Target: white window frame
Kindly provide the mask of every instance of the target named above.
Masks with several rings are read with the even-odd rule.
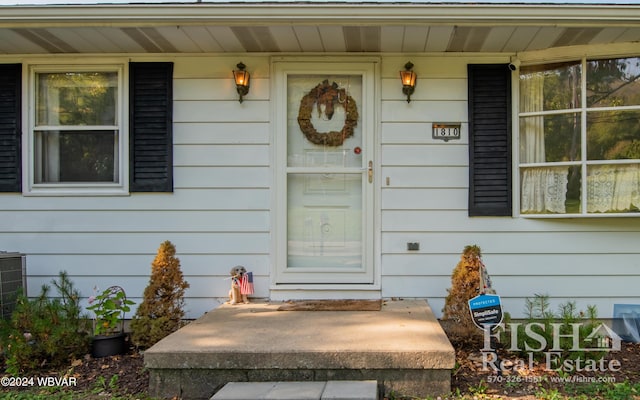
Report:
[[[116,196],[129,194],[129,171],[128,96],[128,61],[120,59],[114,60],[84,60],[80,63],[76,64],[69,60],[56,63],[49,60],[35,61],[23,64],[23,76],[27,77],[23,82],[23,93],[27,93],[23,100],[23,124],[25,128],[23,138],[23,196]],[[116,125],[98,126],[93,127],[102,130],[114,130],[118,133],[116,143],[118,158],[115,167],[117,175],[117,182],[109,182],[77,183],[73,182],[47,183],[36,183],[36,142],[35,137],[36,127],[36,81],[38,73],[47,72],[73,72],[75,71],[116,72],[118,89],[116,111]],[[65,126],[64,130],[73,130],[74,126]]]
[[[556,59],[545,59],[534,64],[552,64],[556,62],[576,60],[580,61],[582,70],[580,86],[582,94],[580,106],[569,110],[553,110],[529,113],[520,111],[520,87],[519,70],[512,74],[513,98],[517,100],[513,102],[513,127],[514,137],[512,150],[514,171],[513,175],[514,189],[513,203],[516,207],[514,215],[525,218],[608,218],[615,217],[636,218],[640,217],[640,212],[610,213],[589,213],[587,205],[587,167],[594,165],[609,165],[618,164],[623,165],[627,164],[640,165],[640,161],[632,163],[631,160],[587,160],[587,115],[589,111],[636,110],[640,110],[640,105],[615,107],[587,107],[587,84],[586,65],[590,60],[614,58],[640,57],[637,53],[622,53],[620,54],[597,54],[582,56],[573,56],[569,55]],[[574,112],[580,116],[581,122],[580,126],[581,142],[581,160],[566,162],[555,162],[528,164],[520,161],[520,118],[528,116],[563,114]],[[547,166],[579,166],[581,173],[580,213],[548,213],[530,214],[521,212],[521,197],[522,193],[521,168],[532,167],[544,167]]]

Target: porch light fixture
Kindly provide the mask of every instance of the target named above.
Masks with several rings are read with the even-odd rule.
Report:
[[[411,95],[414,93],[416,83],[417,75],[412,69],[414,65],[410,62],[407,62],[404,67],[405,69],[404,71],[400,71],[400,75],[403,87],[402,91],[407,97],[407,101],[409,104]]]
[[[247,95],[249,91],[250,83],[250,76],[249,72],[245,70],[246,66],[241,62],[237,64],[237,69],[233,71],[234,78],[237,89],[237,93],[239,94],[239,102],[242,103],[243,101],[243,97]]]

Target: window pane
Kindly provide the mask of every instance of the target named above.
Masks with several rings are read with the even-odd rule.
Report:
[[[522,67],[520,77],[520,112],[535,112],[553,110],[573,109],[581,106],[581,64],[576,63],[567,63],[536,66]]]
[[[616,165],[598,165],[588,166],[587,171],[587,204],[588,212],[596,213],[617,212],[640,212],[640,164],[618,164]]]
[[[626,58],[622,59],[592,60],[587,62],[587,103],[588,107],[608,107],[621,106],[640,105],[640,58]]]
[[[576,113],[564,114],[524,117],[520,118],[520,163],[562,162],[579,160],[581,156],[580,116]]]
[[[520,206],[522,214],[563,214],[580,213],[581,204],[580,199],[580,166],[550,166],[548,167],[522,168],[520,172],[521,188],[521,197]]]
[[[41,131],[36,133],[36,183],[81,182],[107,182],[112,183],[117,182],[117,132],[113,131]]]
[[[589,160],[637,159],[640,159],[640,111],[627,111],[589,112],[587,115],[587,155]]]
[[[117,72],[63,72],[59,73],[37,73],[36,120],[36,125],[116,125],[117,87]]]

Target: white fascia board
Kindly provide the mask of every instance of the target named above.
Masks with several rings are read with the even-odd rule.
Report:
[[[124,26],[206,24],[224,23],[229,24],[289,24],[296,23],[365,25],[370,24],[465,24],[494,26],[498,25],[573,26],[592,26],[597,25],[636,26],[640,19],[640,4],[615,5],[589,4],[499,4],[479,3],[469,4],[441,3],[375,2],[325,2],[315,1],[294,3],[290,2],[244,2],[165,4],[126,4],[11,6],[0,6],[0,27],[57,26]]]
[[[377,0],[373,1],[361,0],[305,0],[306,3],[392,3],[411,3],[434,4],[464,4],[468,5],[477,4],[570,4],[586,5],[588,4],[595,5],[636,4],[638,0],[615,0],[611,1],[605,0],[497,0],[483,0],[474,2],[467,0],[385,0]],[[15,5],[19,6],[32,5],[66,5],[95,4],[103,4],[107,5],[114,4],[181,4],[206,3],[273,3],[277,2],[292,3],[296,1],[288,0],[194,0],[189,1],[151,0],[143,0],[139,1],[133,0],[51,0],[0,0],[0,6],[5,5]]]

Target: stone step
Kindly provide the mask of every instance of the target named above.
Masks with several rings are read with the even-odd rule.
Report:
[[[338,381],[314,382],[229,382],[210,399],[212,400],[378,400],[378,388],[377,381],[369,380],[367,381]]]

